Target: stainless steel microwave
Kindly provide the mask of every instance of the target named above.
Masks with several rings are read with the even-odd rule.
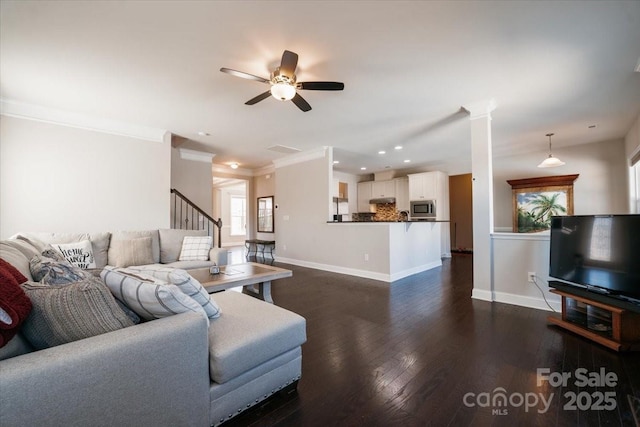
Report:
[[[411,220],[420,219],[436,219],[436,200],[422,200],[420,201],[410,201],[410,211],[409,215]]]

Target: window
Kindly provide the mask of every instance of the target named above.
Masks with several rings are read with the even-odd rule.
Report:
[[[231,215],[231,235],[246,235],[246,198],[243,196],[237,196],[231,195],[230,203]]]
[[[598,261],[611,261],[611,242],[612,218],[602,217],[604,218],[595,218],[593,225],[589,254],[590,259]]]

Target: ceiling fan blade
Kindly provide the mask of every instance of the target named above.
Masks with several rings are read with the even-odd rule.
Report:
[[[285,50],[282,56],[280,68],[280,73],[290,78],[293,78],[297,65],[298,60],[298,56],[296,53],[286,50]]]
[[[316,82],[300,82],[298,85],[300,89],[309,90],[339,91],[344,89],[344,83],[340,82],[318,81]]]
[[[308,104],[306,100],[303,99],[297,92],[293,99],[292,97],[292,102],[300,109],[304,112],[310,111],[312,109],[310,105]]]
[[[251,99],[244,104],[248,105],[253,105],[271,96],[271,92],[269,91],[267,91]]]
[[[246,79],[258,81],[264,83],[269,83],[269,80],[264,78],[243,72],[223,67],[220,71],[234,76]]]

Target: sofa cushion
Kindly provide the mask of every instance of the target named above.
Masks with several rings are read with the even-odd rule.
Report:
[[[24,337],[23,334],[18,333],[4,346],[0,348],[0,361],[32,352],[34,349]]]
[[[158,230],[145,230],[143,231],[121,231],[113,232],[111,236],[111,245],[114,241],[123,240],[129,240],[138,238],[149,237],[151,238],[152,253],[153,259],[152,263],[160,263],[160,251],[159,234]],[[111,257],[109,252],[109,260],[108,265],[115,265],[111,263]]]
[[[220,316],[220,309],[213,299],[204,288],[201,283],[190,275],[184,270],[154,265],[149,266],[143,266],[131,267],[125,270],[150,275],[165,282],[175,285],[184,293],[200,304],[209,318],[212,319]]]
[[[61,253],[64,258],[70,263],[75,266],[83,269],[96,268],[96,264],[91,243],[88,239],[80,242],[64,243],[55,243],[51,244],[52,247]]]
[[[30,261],[30,268],[31,274],[34,280],[43,284],[50,285],[65,285],[81,281],[91,275],[85,272],[81,269],[72,265],[67,260],[59,261],[40,255],[35,255]]]
[[[30,272],[29,263],[30,257],[26,256],[16,247],[16,240],[4,240],[0,242],[0,258],[3,259],[12,265],[29,280],[33,280]]]
[[[134,265],[144,265],[153,263],[152,242],[151,237],[143,237],[126,240],[122,239],[112,241],[109,250],[109,265],[117,267],[126,267]]]
[[[48,244],[58,243],[63,244],[78,242],[85,240],[90,240],[94,257],[95,258],[96,268],[102,268],[107,265],[108,257],[108,252],[111,235],[109,232],[87,233],[56,233],[34,232],[25,233],[21,232],[18,236],[23,236],[33,242],[38,241]]]
[[[162,264],[163,266],[180,269],[188,271],[189,270],[197,268],[201,268],[210,267],[217,264],[216,262],[209,260],[205,261],[178,261],[166,264]]]
[[[185,236],[207,236],[207,230],[194,230],[172,229],[159,229],[160,251],[160,263],[164,264],[178,261],[179,256],[182,248],[183,240]]]
[[[303,317],[277,306],[234,291],[225,291],[216,294],[216,301],[222,309],[221,317],[211,324],[209,330],[209,350],[210,373],[211,379],[220,384],[225,382],[281,354],[298,347],[306,341],[306,322]]]
[[[3,259],[0,259],[0,347],[4,347],[17,333],[20,327],[28,316],[32,308],[32,303],[19,285],[28,280],[17,269]]]
[[[116,298],[123,302],[143,319],[149,320],[166,317],[185,312],[195,312],[207,316],[201,305],[185,294],[177,287],[145,274],[134,274],[108,266],[101,272],[101,277]]]
[[[64,286],[51,286],[30,282],[21,285],[33,304],[33,309],[23,326],[21,331],[34,348],[41,349],[74,341],[127,327],[134,324],[119,307],[109,289],[98,279],[94,277],[88,277],[82,281]]]
[[[184,261],[209,260],[209,252],[212,246],[212,236],[184,236],[183,243],[179,257],[179,261]]]

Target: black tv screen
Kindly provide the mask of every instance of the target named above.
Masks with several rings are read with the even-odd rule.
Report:
[[[572,285],[582,286],[594,291],[640,300],[640,215],[597,215],[593,216],[564,216],[552,217],[550,243],[550,278]]]

